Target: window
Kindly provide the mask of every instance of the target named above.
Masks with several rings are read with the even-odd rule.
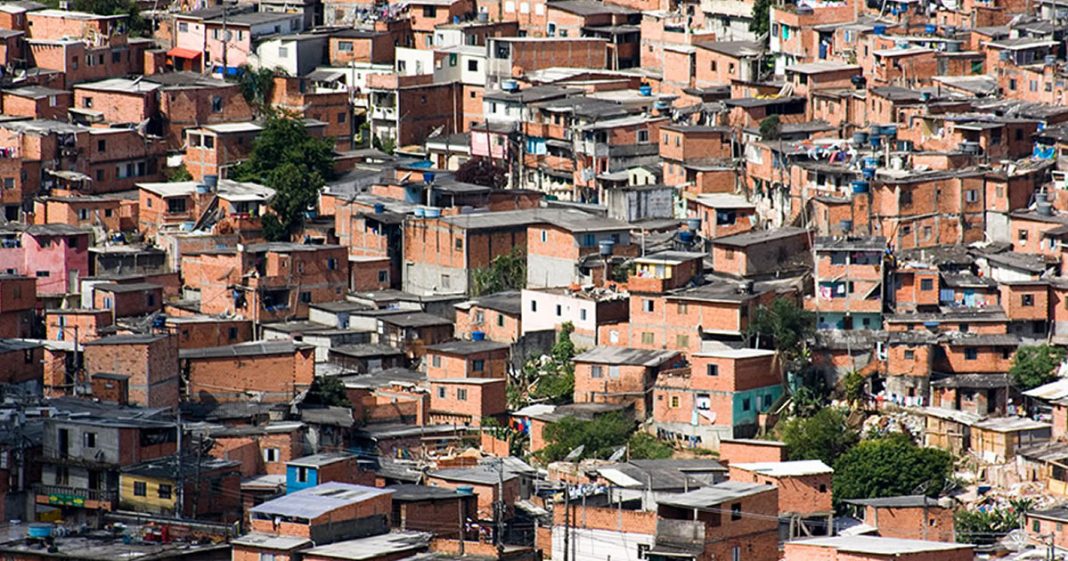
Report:
[[[673,408],[678,408],[679,406],[679,397],[677,396],[671,396],[670,401],[670,407]]]
[[[537,301],[531,301],[531,311],[533,312],[537,312]]]
[[[833,252],[831,255],[831,265],[845,265],[847,262],[848,252]]]
[[[85,432],[83,434],[84,448],[96,448],[96,433],[92,432]]]
[[[1030,294],[1022,294],[1021,297],[1021,306],[1028,307],[1032,307],[1034,304],[1034,296]]]
[[[504,327],[505,323],[505,318],[503,314],[498,314],[497,317],[497,326],[500,327]],[[585,319],[584,316],[583,319]]]
[[[388,272],[383,270],[378,272],[378,282],[380,283],[384,283],[388,281]]]
[[[146,482],[138,481],[134,481],[134,495],[137,496],[143,497],[147,496],[147,487]]]
[[[462,388],[458,388],[456,392],[458,401],[466,401],[467,399],[467,389]]]
[[[907,360],[913,360],[915,357],[915,351],[911,350],[908,350],[904,351],[904,358]]]
[[[337,123],[342,124],[346,123],[347,116],[346,112],[339,112],[337,115]]]
[[[451,289],[451,279],[450,275],[446,274],[442,274],[440,278],[441,282],[441,288],[446,289]]]
[[[654,301],[650,299],[645,299],[642,303],[644,312],[653,312],[655,307]]]
[[[709,376],[718,376],[718,364],[708,364],[706,367],[706,374]]]
[[[432,18],[436,17],[436,6],[424,6],[422,10],[423,13],[423,17]]]
[[[338,43],[338,50],[341,52],[353,52],[353,43],[349,41],[342,41]]]
[[[689,348],[689,339],[688,335],[680,335],[682,334],[676,336],[676,348]]]
[[[749,398],[744,398],[742,402],[742,410],[745,411],[750,411],[751,407],[751,399]]]
[[[212,108],[212,112],[218,113],[222,111],[223,107],[223,101],[221,96],[213,96],[211,102]]]
[[[649,143],[649,130],[639,130],[637,133],[637,139],[638,143]]]
[[[680,315],[684,315],[688,313],[688,306],[686,302],[678,302],[677,305],[677,313]]]
[[[263,457],[265,462],[270,463],[278,462],[280,457],[280,448],[265,448],[263,451]]]
[[[78,216],[79,220],[88,220],[89,218],[89,213],[88,209],[78,209]]]
[[[305,291],[300,293],[300,302],[307,304],[312,302],[312,295],[310,291]]]
[[[188,32],[188,23],[184,22],[180,22],[178,25],[179,32]]]
[[[478,72],[479,69],[478,64],[478,60],[474,59],[470,59],[472,60],[468,60],[467,69],[471,72]]]
[[[964,352],[966,360],[976,360],[978,356],[977,349],[972,347],[967,347]]]
[[[259,561],[275,561],[275,554],[273,553],[259,552]]]
[[[35,274],[37,278],[46,278],[50,277],[50,272],[46,270],[37,270]]]
[[[558,317],[562,316],[562,305],[557,304],[555,307],[556,316]]]
[[[301,483],[308,483],[308,468],[303,466],[298,466],[296,473],[296,480]]]
[[[912,194],[911,190],[902,190],[900,193],[899,204],[904,207],[911,206],[912,202]]]
[[[1028,231],[1024,229],[1020,229],[1019,231],[1018,229],[1018,240],[1021,244],[1025,244],[1028,239]]]
[[[284,46],[279,46],[278,50],[278,54],[279,58],[287,58],[288,56],[288,47]]]
[[[541,240],[543,243],[547,242],[547,231],[545,230],[541,230],[541,234],[540,236]]]
[[[825,484],[821,484],[819,487],[819,492],[822,493],[826,493],[827,491],[827,487]]]
[[[461,238],[456,238],[454,241],[454,246],[457,251],[459,251],[463,249],[463,239]]]
[[[651,546],[646,544],[638,544],[638,559],[646,559],[648,551],[651,549]]]
[[[106,151],[106,141],[104,140],[98,140],[97,144],[98,150],[98,152],[102,152]]]
[[[431,362],[433,367],[437,368],[441,366],[441,356],[439,355],[433,355],[431,359]]]
[[[602,366],[598,365],[591,365],[591,378],[595,379],[599,379],[603,377],[603,373]]]
[[[973,189],[965,191],[965,198],[966,202],[973,203],[978,201],[978,190]]]
[[[442,399],[446,398],[446,388],[442,386],[438,386],[438,397]]]
[[[170,198],[166,199],[168,208],[166,212],[174,214],[186,212],[186,199],[182,198]]]
[[[172,486],[168,484],[159,484],[158,489],[158,497],[161,499],[171,499],[172,495]]]
[[[472,360],[472,370],[476,372],[482,372],[484,369],[484,360],[480,359]]]
[[[238,336],[238,329],[235,327],[232,327],[228,328],[228,339],[231,340],[235,340]]]
[[[731,506],[731,520],[734,521],[740,520],[742,517],[742,507],[741,503],[733,503]]]
[[[651,332],[642,332],[641,336],[641,340],[642,344],[649,345],[654,344],[654,334]]]
[[[933,279],[927,278],[921,280],[921,291],[928,291],[933,290]]]
[[[609,366],[608,375],[610,379],[620,379],[620,366],[613,366]]]

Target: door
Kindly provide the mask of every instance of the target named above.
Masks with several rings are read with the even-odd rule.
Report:
[[[57,437],[57,445],[59,457],[64,458],[68,456],[69,452],[69,429],[59,429]]]

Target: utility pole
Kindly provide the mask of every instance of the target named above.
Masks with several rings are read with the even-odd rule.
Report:
[[[177,504],[176,513],[176,518],[182,519],[182,506],[184,503],[184,485],[183,462],[183,425],[180,405],[177,412],[177,474],[176,478],[177,482],[176,495]]]
[[[569,490],[569,486],[565,480],[564,482],[564,506],[565,514],[564,519],[563,556],[563,561],[569,561],[570,524],[570,511]]]
[[[203,445],[203,433],[198,433],[196,443],[197,447],[196,454],[196,461],[194,487],[194,494],[192,498],[192,516],[194,519],[198,517],[198,510],[199,502],[198,498],[201,491],[201,464]],[[179,508],[184,509],[184,505],[179,505]]]
[[[504,545],[503,541],[504,533],[504,519],[505,505],[503,492],[504,488],[504,459],[500,457],[497,461],[498,473],[498,496],[496,512],[496,544],[499,557],[503,553]]]
[[[229,40],[227,24],[227,17],[228,8],[225,0],[223,2],[222,25],[222,66],[223,66],[221,79],[225,79],[228,72],[228,44]]]
[[[459,515],[458,522],[458,532],[459,556],[463,557],[465,553],[465,521],[466,521],[464,509],[464,500],[462,497],[458,502],[458,511]]]

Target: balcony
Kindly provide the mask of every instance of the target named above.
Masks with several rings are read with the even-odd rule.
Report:
[[[111,510],[118,499],[118,491],[98,490],[59,485],[35,484],[34,489],[37,503],[55,506],[65,506],[81,508]]]

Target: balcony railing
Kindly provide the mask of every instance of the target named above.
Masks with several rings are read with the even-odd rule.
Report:
[[[118,500],[118,491],[99,490],[59,485],[36,484],[33,489],[36,495],[47,498],[47,504],[65,506],[86,507],[88,503],[98,503],[98,505],[88,505],[91,506],[98,506],[102,504],[108,508]]]

